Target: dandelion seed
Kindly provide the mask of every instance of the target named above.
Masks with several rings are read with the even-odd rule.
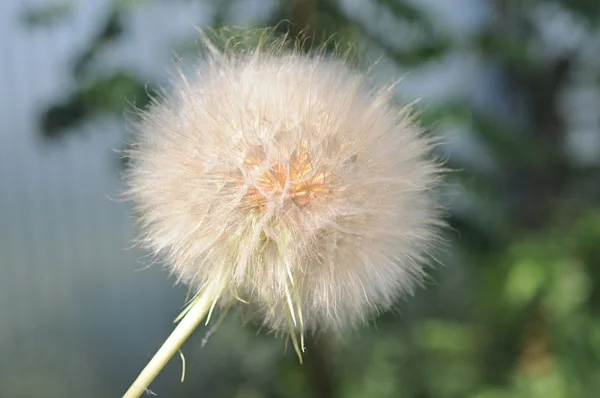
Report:
[[[227,309],[233,302],[240,302],[268,329],[289,335],[300,358],[304,349],[304,334],[311,331],[338,330],[366,321],[376,313],[390,309],[398,298],[412,291],[424,274],[423,267],[436,240],[441,220],[430,189],[439,183],[440,165],[429,156],[433,145],[412,122],[408,108],[399,112],[392,106],[390,87],[376,91],[369,88],[364,75],[349,68],[343,60],[285,50],[283,42],[240,51],[213,52],[195,79],[182,79],[172,92],[147,109],[136,129],[136,145],[128,153],[132,163],[126,176],[142,228],[141,242],[196,294],[178,328],[195,328],[217,305]],[[165,342],[178,349],[183,341],[175,340]],[[148,372],[142,384],[150,382],[154,376]]]

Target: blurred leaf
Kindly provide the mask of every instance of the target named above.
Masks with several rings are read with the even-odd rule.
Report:
[[[506,390],[498,388],[487,388],[482,391],[480,391],[468,397],[471,398],[513,398],[514,396]]]
[[[124,11],[129,10],[149,3],[153,0],[113,0],[115,9],[118,11]]]
[[[356,398],[369,397],[395,398],[400,397],[411,397],[414,389],[414,380],[410,380],[411,370],[403,368],[404,363],[408,358],[407,344],[395,334],[380,333],[377,339],[370,344],[371,350],[365,351],[360,361],[361,373],[347,378],[342,386],[340,397]],[[356,365],[351,367],[355,369]]]
[[[496,29],[489,28],[476,36],[473,42],[478,52],[488,57],[493,60],[507,62],[523,71],[532,71],[536,69],[538,60],[534,58],[528,45],[528,42],[521,37],[516,35],[511,36],[501,32]]]
[[[535,147],[536,143],[532,135],[517,128],[508,121],[500,120],[492,114],[485,114],[474,109],[464,100],[450,101],[436,107],[431,107],[423,110],[420,120],[423,125],[430,125],[434,123],[453,122],[458,122],[475,130],[477,137],[494,155],[494,159],[501,162],[506,169],[520,169],[542,164],[542,160],[531,148]]]
[[[123,30],[120,14],[116,9],[110,15],[101,31],[92,39],[88,48],[83,53],[79,55],[74,63],[73,71],[73,75],[77,77],[83,75],[86,69],[93,59],[96,54],[107,44],[117,39],[122,34]]]
[[[544,304],[547,313],[558,321],[569,321],[564,318],[576,311],[588,299],[591,288],[591,282],[581,264],[573,259],[567,259],[556,263],[554,269],[554,274],[546,296],[544,300]]]
[[[438,59],[447,53],[451,47],[451,42],[445,38],[433,37],[428,41],[422,44],[416,45],[412,48],[404,50],[394,48],[382,38],[374,34],[369,27],[359,23],[353,20],[336,7],[334,7],[327,2],[319,2],[320,12],[330,15],[334,20],[343,21],[345,25],[354,26],[361,34],[365,38],[376,44],[385,52],[387,56],[400,65],[407,66],[415,66]]]
[[[74,3],[70,0],[58,0],[52,3],[26,11],[23,15],[23,21],[30,26],[46,26],[60,23],[70,15],[74,8]]]
[[[119,73],[108,77],[97,80],[81,88],[63,103],[55,105],[45,112],[42,118],[41,126],[45,137],[51,139],[59,138],[71,128],[98,113],[104,113],[121,114],[132,104],[142,109],[148,104],[149,99],[147,87],[129,74]]]
[[[85,87],[78,93],[83,99],[87,107],[91,109],[97,109],[106,112],[117,113],[122,112],[128,107],[130,103],[134,103],[136,107],[143,109],[147,104],[149,100],[146,85],[141,82],[131,75],[124,73],[118,73],[106,78],[100,79]]]
[[[299,398],[306,397],[311,395],[310,386],[307,385],[301,366],[300,368],[297,362],[285,361],[278,371],[276,381],[279,392],[279,396],[294,398]]]
[[[449,353],[458,354],[473,353],[475,348],[473,332],[469,330],[468,326],[453,322],[429,319],[416,325],[413,330],[413,337],[418,345],[427,350],[439,351]]]
[[[532,371],[519,372],[516,376],[515,381],[515,393],[521,396],[535,398],[569,398],[574,396],[567,393],[568,389],[564,376],[554,364],[548,360],[549,362],[540,365],[540,368]]]
[[[545,273],[542,265],[530,258],[522,258],[512,266],[508,275],[506,283],[506,297],[512,306],[522,306],[530,302],[535,296],[541,288],[545,278]]]
[[[73,95],[70,99],[63,103],[54,105],[47,110],[42,116],[41,127],[45,138],[54,139],[58,138],[69,128],[80,123],[90,116],[90,110],[86,109],[83,99]]]
[[[597,357],[600,357],[600,319],[595,319],[593,323],[591,330],[591,346],[593,350],[594,350]]]
[[[394,61],[403,66],[415,66],[438,59],[446,55],[451,48],[450,43],[443,40],[428,42],[427,44],[416,46],[415,48],[408,50],[400,50],[394,49],[387,44],[380,41],[376,41]]]
[[[234,397],[235,398],[265,398],[265,394],[262,393],[262,392],[255,389],[246,388],[243,388],[239,389]]]
[[[431,33],[434,29],[434,25],[428,16],[423,12],[421,8],[417,7],[409,2],[404,0],[375,0],[379,5],[384,7],[393,13],[397,18],[406,20],[417,23]]]
[[[599,19],[597,19],[600,14],[600,8],[596,0],[557,0],[566,9],[571,11],[577,14],[582,17],[586,18],[589,22],[593,22],[597,23]]]

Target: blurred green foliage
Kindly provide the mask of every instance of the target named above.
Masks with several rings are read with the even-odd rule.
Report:
[[[488,5],[493,15],[481,29],[466,38],[456,38],[439,28],[429,12],[402,0],[373,0],[363,5],[392,16],[400,24],[409,24],[419,39],[397,49],[388,33],[381,33],[375,20],[367,24],[332,0],[278,2],[264,24],[271,25],[288,18],[292,25],[281,24],[278,29],[299,32],[308,27],[316,45],[334,32],[338,38],[350,40],[361,50],[377,49],[396,65],[410,69],[437,62],[454,50],[469,51],[499,73],[507,102],[519,105],[519,116],[512,117],[491,105],[485,107],[469,98],[455,98],[422,107],[420,119],[425,127],[453,125],[471,133],[492,165],[485,168],[448,154],[448,164],[456,170],[447,180],[461,192],[456,200],[470,205],[449,208],[449,249],[441,258],[448,266],[431,272],[438,284],[419,294],[418,305],[400,317],[388,314],[379,320],[376,327],[338,341],[321,335],[308,353],[306,366],[300,367],[290,355],[262,363],[265,380],[237,377],[226,393],[202,391],[202,396],[269,397],[396,397],[547,398],[592,397],[600,395],[600,171],[597,163],[581,166],[566,155],[567,122],[558,100],[569,87],[571,74],[586,49],[582,42],[560,53],[542,57],[535,49],[542,33],[534,22],[535,8],[548,3],[592,31],[599,31],[600,1],[525,1],[493,0]],[[65,102],[50,107],[41,118],[45,137],[56,140],[96,114],[123,114],[130,101],[142,108],[147,102],[149,89],[142,80],[120,70],[101,76],[88,71],[104,44],[119,40],[124,29],[120,18],[127,8],[116,5],[104,28],[75,61],[72,73],[78,85]],[[245,2],[215,2],[214,28],[227,25],[230,7],[243,7]],[[30,23],[57,19],[69,10],[64,5],[28,15]],[[181,396],[195,396],[192,380]],[[456,274],[463,275],[453,284],[444,280]],[[592,69],[598,83],[600,72]]]

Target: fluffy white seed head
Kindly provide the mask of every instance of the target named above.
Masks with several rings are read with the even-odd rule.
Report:
[[[135,126],[136,140],[129,155],[131,162],[126,176],[142,227],[142,241],[176,276],[196,293],[216,281],[221,304],[242,300],[267,327],[276,331],[338,329],[367,319],[376,310],[388,310],[399,296],[410,292],[424,274],[423,267],[436,240],[440,216],[430,191],[438,183],[440,167],[430,156],[432,144],[412,122],[407,109],[399,111],[392,106],[390,87],[375,91],[369,88],[364,75],[349,68],[343,60],[283,50],[283,46],[259,46],[249,51],[212,52],[193,80],[182,78],[173,91],[154,103]]]

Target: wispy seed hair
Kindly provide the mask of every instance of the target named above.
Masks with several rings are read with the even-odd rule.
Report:
[[[393,85],[372,89],[365,74],[349,67],[344,59],[318,51],[307,54],[295,49],[288,50],[287,41],[259,35],[258,43],[247,48],[232,40],[221,51],[207,41],[207,56],[193,77],[181,76],[170,93],[155,100],[134,126],[135,140],[127,154],[131,163],[125,175],[141,226],[141,242],[194,293],[216,285],[215,302],[225,306],[236,301],[244,304],[265,326],[275,331],[337,330],[370,319],[373,313],[391,308],[398,298],[411,293],[422,278],[442,222],[432,189],[440,182],[441,165],[431,154],[436,140],[426,137],[414,121],[409,107],[398,109],[393,105]]]

